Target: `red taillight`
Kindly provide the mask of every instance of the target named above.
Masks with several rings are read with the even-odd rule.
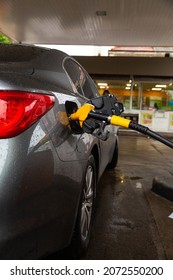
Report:
[[[52,108],[55,102],[55,97],[51,95],[47,95],[35,93],[16,91],[0,91],[0,138],[7,138],[16,136],[29,127],[34,123],[49,110]]]

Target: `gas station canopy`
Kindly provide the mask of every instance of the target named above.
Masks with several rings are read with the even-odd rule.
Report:
[[[173,18],[172,14],[173,6],[173,1],[157,0],[104,0],[48,0],[0,0],[0,32],[17,42],[33,44],[51,44],[84,45],[111,46],[168,46],[173,47]]]

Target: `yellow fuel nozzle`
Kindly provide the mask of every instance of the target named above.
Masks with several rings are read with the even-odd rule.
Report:
[[[110,124],[119,126],[127,128],[129,128],[129,124],[131,123],[131,120],[127,119],[114,115],[110,118]]]
[[[70,115],[70,119],[75,121],[78,120],[80,124],[80,127],[82,127],[83,123],[86,119],[87,118],[90,111],[94,110],[95,107],[92,105],[88,103],[85,104],[81,107],[74,113]]]
[[[102,120],[104,116],[104,114],[98,114],[94,112],[90,114],[91,111],[95,109],[96,108],[92,105],[88,103],[86,103],[81,107],[74,113],[70,115],[70,119],[75,121],[78,120],[80,124],[80,128],[81,127],[83,126],[83,122],[87,119],[88,115],[92,116],[93,118]],[[129,128],[129,123],[130,125],[131,120],[127,119],[114,115],[109,117],[107,116],[105,116],[105,119],[109,120],[109,122],[111,125],[115,125],[127,128]]]

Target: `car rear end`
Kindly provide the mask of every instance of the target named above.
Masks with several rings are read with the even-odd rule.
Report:
[[[65,74],[59,73],[60,81],[57,86],[58,72],[50,67],[51,62],[46,50],[38,49],[31,47],[27,48],[19,47],[1,46],[0,65],[0,214],[0,259],[34,258],[55,250],[63,248],[68,245],[72,234],[82,182],[82,178],[85,162],[85,155],[81,162],[76,153],[74,152],[76,148],[76,142],[79,136],[73,136],[69,142],[70,131],[69,126],[62,122],[64,110],[64,103],[66,99],[74,100],[74,96],[70,92],[70,86],[67,81],[63,78]],[[60,145],[65,142],[66,154]],[[71,164],[74,159],[76,163],[75,169]],[[63,54],[57,64],[61,63]],[[78,148],[83,152],[84,146]],[[46,65],[44,69],[41,66]]]

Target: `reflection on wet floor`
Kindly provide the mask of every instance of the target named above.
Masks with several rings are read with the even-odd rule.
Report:
[[[122,170],[118,169],[116,169],[112,171],[109,171],[109,175],[111,172],[114,174],[114,178],[117,184],[118,182],[122,183],[126,180],[133,180],[131,181],[135,180],[139,180],[144,178],[140,176],[128,176],[123,174]]]

